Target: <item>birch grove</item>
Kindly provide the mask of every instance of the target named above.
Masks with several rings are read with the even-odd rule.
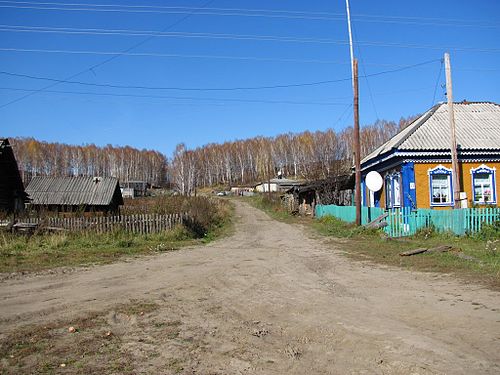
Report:
[[[320,179],[350,173],[352,160],[353,128],[348,127],[339,132],[329,129],[323,131],[282,134],[274,137],[258,137],[219,144],[209,144],[190,150],[182,143],[177,146],[170,160],[158,151],[148,150],[139,150],[129,146],[120,147],[108,145],[102,148],[95,145],[73,146],[64,144],[43,142],[30,138],[14,138],[10,140],[25,184],[34,176],[107,176],[118,177],[120,181],[139,180],[160,186],[172,185],[182,195],[193,195],[199,187],[246,185],[261,182],[280,175],[288,178],[308,180]],[[362,156],[365,156],[391,137],[415,118],[416,117],[402,118],[398,123],[381,120],[361,128],[361,144]]]
[[[57,143],[42,142],[31,138],[14,138],[10,139],[25,186],[33,176],[106,176],[117,177],[121,181],[137,180],[146,181],[156,185],[165,185],[167,169],[167,158],[158,151],[146,150],[139,150],[128,146],[118,147],[108,145],[102,148],[92,144],[83,146],[75,146]]]
[[[331,129],[323,131],[281,134],[275,137],[258,137],[219,144],[209,144],[189,151],[184,144],[178,145],[169,168],[172,181],[181,194],[193,194],[198,187],[246,185],[264,181],[279,175],[294,179],[315,180],[350,173],[352,162],[353,127],[348,127],[338,133]],[[361,131],[361,139],[362,157],[368,154],[390,138],[415,118],[416,117],[402,118],[398,123],[380,120],[371,125],[364,126]]]

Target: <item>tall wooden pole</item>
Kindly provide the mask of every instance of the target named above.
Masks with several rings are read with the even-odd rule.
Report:
[[[352,75],[352,79],[353,91],[354,89],[354,72],[353,67],[354,61],[354,57],[353,42],[351,24],[350,13],[350,9],[349,0],[346,0],[346,10],[347,14],[348,30],[349,40],[350,54],[351,64],[352,70],[351,68]]]
[[[361,225],[361,171],[360,166],[361,162],[360,153],[360,139],[359,116],[359,103],[358,80],[358,62],[356,58],[353,58],[353,73],[354,103],[354,151],[355,173],[355,195],[356,217],[356,225]]]
[[[454,199],[454,208],[460,208],[460,178],[457,151],[456,131],[454,114],[452,85],[451,70],[450,58],[449,53],[445,53],[444,55],[446,75],[446,86],[448,109],[448,114],[450,127],[451,141],[450,147],[451,149],[452,173],[452,179]]]

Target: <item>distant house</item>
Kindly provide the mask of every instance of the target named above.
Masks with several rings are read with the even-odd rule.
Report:
[[[305,182],[301,181],[294,180],[281,178],[275,178],[268,181],[262,182],[255,186],[255,191],[262,193],[267,192],[285,192],[295,186],[300,186],[305,184]]]
[[[361,161],[362,177],[362,198],[365,206],[383,207],[389,209],[402,207],[421,208],[448,208],[454,205],[450,143],[450,130],[448,108],[446,104],[437,104],[388,141],[366,157]],[[454,105],[459,166],[461,199],[462,205],[474,205],[486,207],[499,206],[498,194],[500,188],[496,173],[500,165],[500,105],[486,102],[461,102]],[[377,192],[371,192],[366,188],[365,177],[369,171],[377,171],[383,176],[383,188]]]
[[[119,206],[124,204],[119,186],[119,182],[117,178],[109,177],[44,177],[38,176],[33,178],[25,190],[30,196],[31,201],[30,207],[38,210],[45,209],[52,211],[63,212],[87,212],[91,211],[96,212],[118,212]]]
[[[129,198],[142,197],[147,195],[147,191],[152,187],[148,182],[144,181],[127,181],[120,183],[120,188],[124,199],[125,198]]]
[[[14,154],[8,139],[0,139],[0,211],[7,212],[17,212],[24,209],[24,204],[28,201]]]
[[[253,186],[232,186],[230,190],[232,195],[239,196],[250,196],[254,195],[254,191],[255,187]]]

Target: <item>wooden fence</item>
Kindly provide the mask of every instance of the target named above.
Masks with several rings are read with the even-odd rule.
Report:
[[[189,218],[187,214],[172,214],[168,215],[152,214],[136,214],[134,215],[127,215],[103,217],[69,217],[65,218],[61,217],[27,218],[19,220],[24,223],[37,225],[41,227],[58,228],[74,232],[83,231],[89,231],[99,233],[103,233],[115,230],[121,230],[132,233],[139,234],[149,234],[158,233],[170,230],[176,226],[185,223]]]
[[[384,220],[388,223],[384,230],[390,237],[398,237],[414,235],[418,230],[426,228],[432,228],[439,232],[451,232],[458,235],[470,234],[480,232],[484,224],[491,224],[500,220],[500,208],[475,208],[442,210],[424,209],[411,210],[410,208],[400,208],[386,211],[387,216]],[[334,216],[341,220],[348,222],[354,222],[355,218],[355,206],[338,206],[330,205],[324,206],[318,205],[316,208],[316,217],[320,218],[324,216]],[[374,208],[362,207],[362,225],[366,224],[384,212],[383,208]]]

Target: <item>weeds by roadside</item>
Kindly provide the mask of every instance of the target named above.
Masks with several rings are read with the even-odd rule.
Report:
[[[212,241],[226,234],[231,226],[232,208],[229,202],[216,200],[200,197],[201,198],[183,199],[183,206],[179,208],[188,213],[196,225],[180,225],[169,231],[162,233],[143,235],[138,235],[119,230],[100,234],[88,232],[74,233],[68,232],[28,236],[0,232],[0,273],[26,271],[30,272],[64,266],[72,266],[110,263],[124,256],[130,256],[150,254],[166,251],[176,250],[183,247]]]

